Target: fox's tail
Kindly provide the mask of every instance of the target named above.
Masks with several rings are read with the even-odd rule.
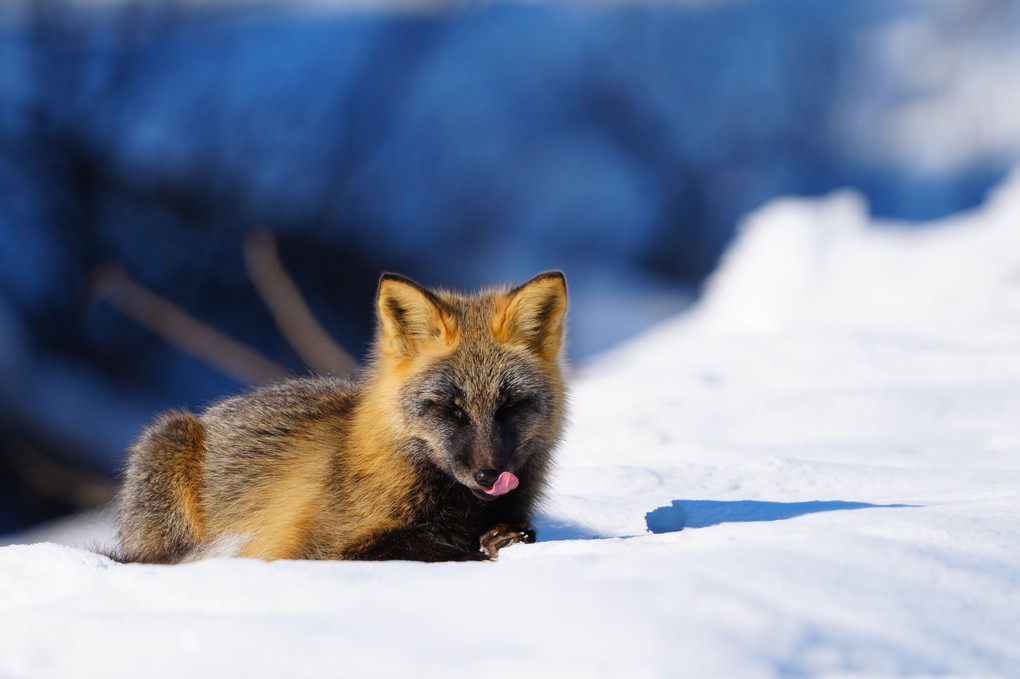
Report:
[[[99,551],[112,559],[123,562],[175,563],[184,559],[202,540],[202,519],[198,493],[201,468],[205,455],[205,436],[201,423],[191,414],[176,411],[164,414],[144,432],[132,449],[119,502],[120,545]]]

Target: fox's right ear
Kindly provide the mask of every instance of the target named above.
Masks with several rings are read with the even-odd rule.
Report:
[[[380,346],[384,355],[399,360],[419,354],[429,344],[440,343],[446,345],[454,343],[457,336],[457,324],[442,300],[409,279],[395,274],[385,273],[380,280],[377,301],[377,306],[380,323]]]

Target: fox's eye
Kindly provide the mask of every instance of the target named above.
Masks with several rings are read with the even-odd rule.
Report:
[[[510,399],[498,408],[497,414],[502,417],[508,417],[520,412],[524,411],[531,407],[533,401],[529,398],[525,397],[526,398]]]
[[[450,419],[458,424],[462,424],[467,423],[468,417],[465,411],[457,406],[454,405],[450,406],[446,406],[445,411]]]
[[[465,411],[455,404],[447,403],[430,402],[430,408],[437,414],[445,420],[458,424],[464,424],[468,421],[468,417]]]

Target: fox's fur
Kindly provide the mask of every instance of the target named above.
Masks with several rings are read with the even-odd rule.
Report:
[[[386,273],[380,281],[377,300],[378,332],[369,366],[360,382],[327,376],[296,379],[218,402],[198,416],[183,412],[166,412],[144,431],[132,448],[119,498],[119,548],[115,556],[125,561],[173,563],[211,556],[235,555],[268,559],[402,559],[426,561],[491,559],[502,545],[534,539],[527,523],[545,484],[551,456],[564,424],[565,388],[561,359],[567,286],[561,272],[547,272],[514,289],[496,288],[469,295],[424,289],[406,278]],[[497,473],[505,471],[519,478],[519,487],[495,499],[484,493]]]

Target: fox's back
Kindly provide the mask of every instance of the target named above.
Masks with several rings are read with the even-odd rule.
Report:
[[[326,509],[330,484],[336,481],[332,468],[335,457],[343,455],[350,446],[350,422],[359,397],[358,383],[336,378],[320,377],[293,380],[222,401],[203,413],[199,419],[205,434],[205,458],[202,471],[201,504],[205,539],[228,535],[244,535],[246,547],[242,550],[245,555],[272,558],[292,557],[307,537],[308,519]]]

